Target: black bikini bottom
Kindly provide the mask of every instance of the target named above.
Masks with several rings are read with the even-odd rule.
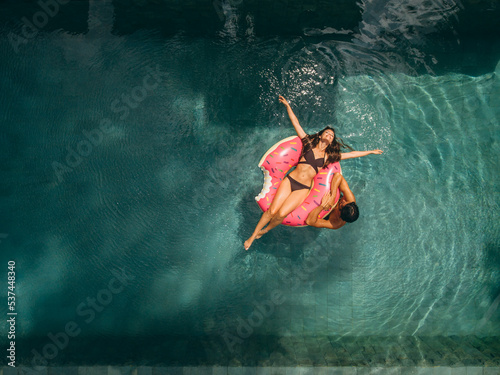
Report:
[[[305,189],[310,189],[310,186],[305,185],[297,181],[288,175],[289,176],[285,176],[290,180],[291,188],[291,190],[292,192],[296,190]]]

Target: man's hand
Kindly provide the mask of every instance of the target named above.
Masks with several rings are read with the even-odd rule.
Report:
[[[321,203],[321,206],[326,210],[330,210],[334,202],[335,197],[333,195],[330,190],[323,196]]]
[[[310,212],[306,220],[306,224],[313,227],[322,228],[335,229],[332,224],[329,220],[319,219],[319,215],[323,209],[330,210],[334,200],[334,197],[331,192],[328,192],[323,196],[321,204]]]

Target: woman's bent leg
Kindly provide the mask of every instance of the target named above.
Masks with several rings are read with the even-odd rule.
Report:
[[[267,211],[263,213],[251,237],[245,241],[244,246],[246,251],[250,247],[252,243],[256,238],[259,232],[265,225],[269,223],[273,216],[277,214],[282,205],[286,200],[291,193],[291,188],[289,180],[285,178],[281,183],[271,204]]]
[[[244,244],[245,250],[248,250],[251,245],[256,238],[258,233],[265,225],[269,223],[272,218],[271,212],[268,209],[267,211],[263,213],[253,233],[250,238],[245,241]]]
[[[267,227],[262,231],[260,232],[261,236],[278,225],[281,224],[285,217],[298,207],[305,199],[309,193],[309,190],[301,189],[302,190],[297,190],[290,194],[290,195],[282,205],[277,215],[274,215],[271,221]]]

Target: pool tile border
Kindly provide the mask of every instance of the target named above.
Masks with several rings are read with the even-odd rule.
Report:
[[[319,366],[287,367],[247,367],[225,366],[188,366],[184,367],[138,366],[89,366],[45,367],[40,370],[28,367],[20,366],[16,368],[6,366],[0,368],[0,375],[500,375],[500,367],[482,367],[474,366],[452,367],[441,366],[429,367],[349,367],[323,367]]]

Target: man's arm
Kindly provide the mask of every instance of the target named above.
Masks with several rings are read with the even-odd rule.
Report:
[[[319,228],[338,229],[345,225],[345,221],[341,220],[334,225],[330,220],[319,219],[318,216],[324,207],[333,204],[337,189],[341,189],[340,190],[346,203],[355,202],[355,197],[343,176],[339,173],[335,173],[332,179],[331,185],[331,189],[323,198],[320,206],[316,207],[308,216],[306,220],[307,225]]]
[[[330,189],[330,191],[325,194],[322,199],[321,204],[312,211],[311,211],[306,220],[307,225],[319,228],[324,228],[335,229],[329,220],[319,219],[318,216],[321,212],[326,207],[333,205],[337,190],[342,181],[343,177],[339,173],[335,173],[332,178]]]
[[[339,188],[340,190],[343,195],[345,202],[347,203],[356,202],[355,197],[351,190],[350,189],[344,177],[340,175]]]
[[[313,211],[311,211],[306,220],[306,224],[310,226],[318,228],[322,228],[335,229],[329,220],[319,219],[318,216],[324,208],[322,205],[317,206]]]

